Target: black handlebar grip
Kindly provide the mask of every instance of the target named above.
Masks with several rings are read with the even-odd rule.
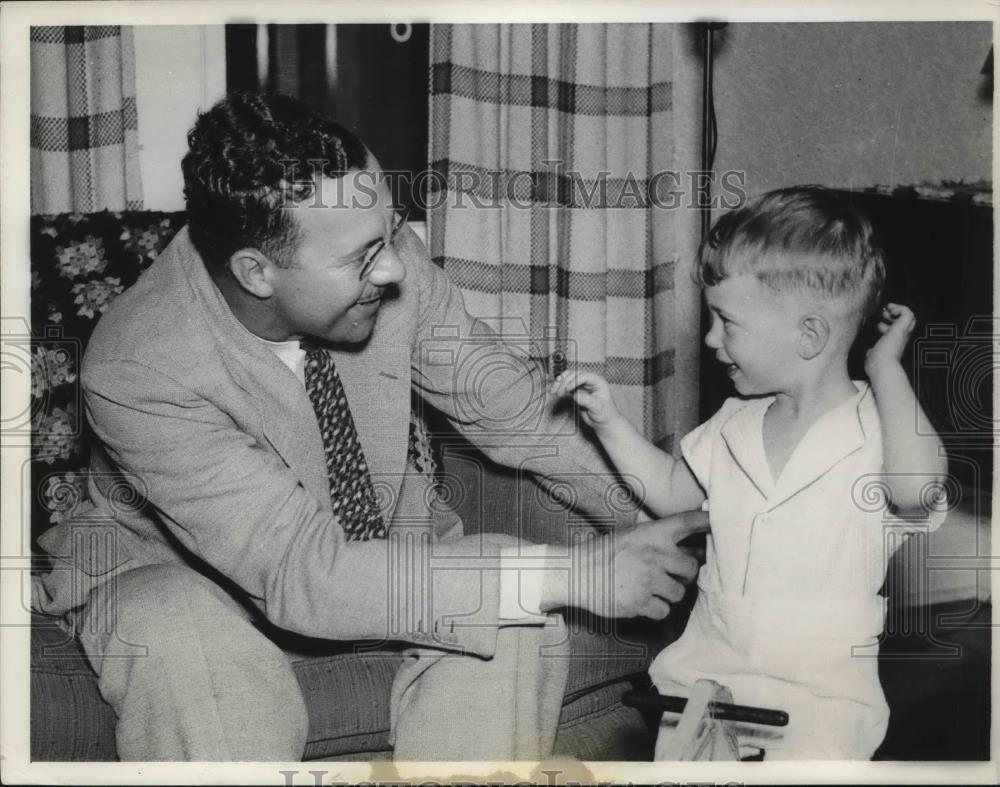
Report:
[[[725,703],[711,702],[709,707],[715,719],[772,726],[787,726],[789,718],[786,711]],[[629,691],[623,697],[623,704],[632,707],[679,713],[683,713],[688,701],[686,698],[669,695],[662,695]]]

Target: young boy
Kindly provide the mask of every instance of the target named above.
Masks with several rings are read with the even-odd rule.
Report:
[[[917,400],[899,360],[916,322],[910,309],[890,303],[881,313],[879,341],[868,351],[865,366],[871,384],[852,382],[846,365],[851,344],[878,302],[884,280],[884,264],[867,221],[833,193],[815,186],[769,192],[719,220],[699,251],[698,269],[712,323],[704,342],[724,365],[739,395],[681,441],[682,462],[652,445],[618,412],[606,381],[594,374],[567,371],[552,384],[555,394],[572,396],[615,465],[653,514],[661,516],[709,505],[711,532],[695,605],[683,635],[658,655],[649,670],[661,694],[684,694],[698,679],[709,678],[730,688],[736,703],[787,710],[787,728],[737,727],[741,749],[764,748],[767,759],[869,759],[884,736],[889,714],[877,674],[877,642],[884,625],[883,599],[877,594],[885,578],[887,535],[940,524],[938,495],[946,468],[939,441]],[[677,717],[661,722],[656,755],[661,758]]]

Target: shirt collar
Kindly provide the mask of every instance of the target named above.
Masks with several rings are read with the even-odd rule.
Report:
[[[815,481],[845,457],[859,449],[879,425],[873,396],[868,383],[855,381],[856,393],[819,417],[810,427],[791,454],[777,480],[772,477],[763,444],[763,418],[775,397],[767,397],[735,413],[722,427],[721,434],[734,460],[773,507]]]

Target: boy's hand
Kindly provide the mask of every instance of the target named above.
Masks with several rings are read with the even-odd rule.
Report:
[[[865,370],[870,376],[886,364],[899,363],[907,343],[916,325],[916,319],[912,311],[904,305],[889,303],[883,310],[877,327],[882,337],[867,351],[865,362]]]
[[[571,396],[579,407],[584,421],[599,433],[622,417],[613,399],[609,383],[599,375],[583,371],[567,370],[556,377],[549,390],[555,397]]]

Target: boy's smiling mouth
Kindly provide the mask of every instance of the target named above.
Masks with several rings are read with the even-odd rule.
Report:
[[[724,366],[727,375],[731,376],[738,372],[739,368],[737,364],[727,359],[717,356],[716,358],[718,362]]]

